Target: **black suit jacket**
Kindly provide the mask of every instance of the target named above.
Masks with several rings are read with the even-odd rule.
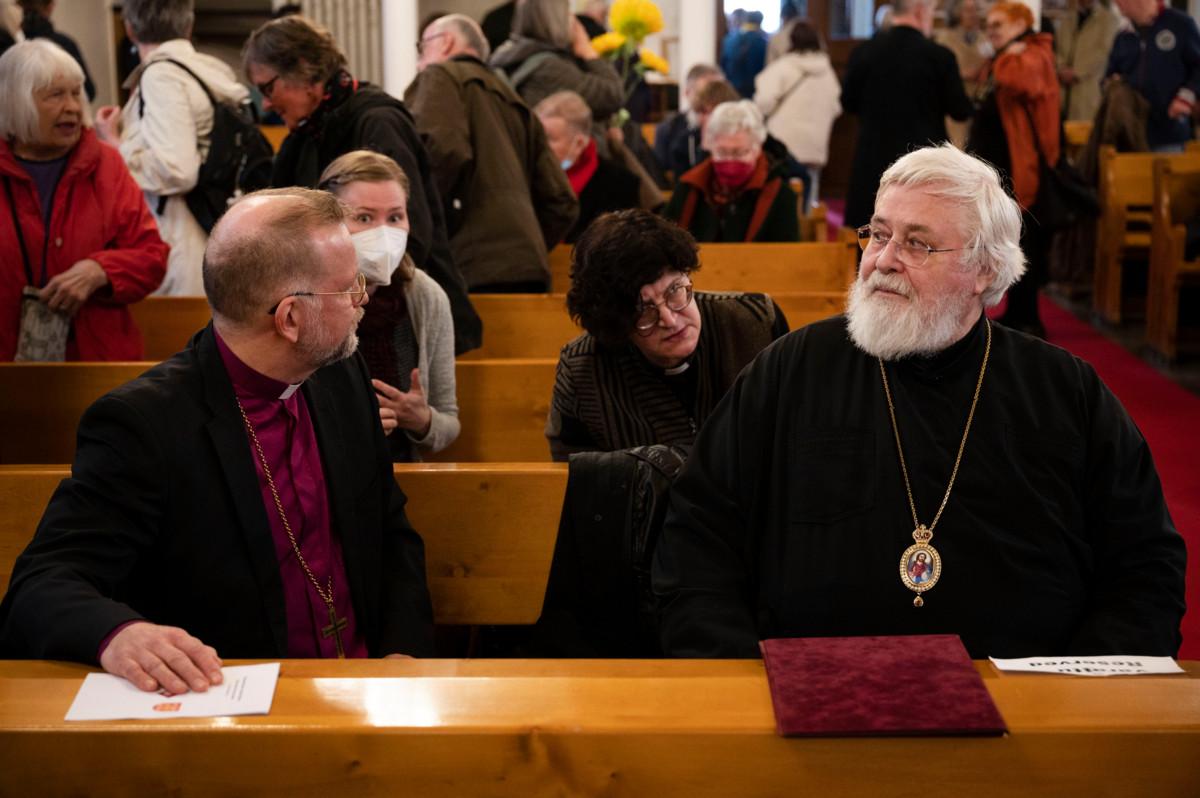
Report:
[[[81,421],[72,475],[56,489],[33,540],[15,564],[9,591],[0,605],[0,656],[95,661],[99,644],[117,625],[137,618],[180,627],[230,658],[273,658],[287,656],[287,629],[282,581],[246,432],[210,326],[193,338],[190,347],[92,404]],[[333,531],[340,539],[356,617],[373,657],[393,653],[424,655],[432,653],[432,616],[425,576],[423,543],[406,520],[404,496],[394,481],[390,456],[378,419],[378,410],[363,361],[356,356],[319,370],[303,384],[325,470]]]
[[[882,32],[857,47],[851,54],[841,95],[843,109],[858,116],[858,133],[845,214],[845,226],[856,227],[868,223],[873,212],[875,194],[881,175],[894,160],[913,149],[947,141],[945,116],[964,121],[973,111],[965,92],[955,57],[951,51],[927,38],[915,28],[901,25]]]

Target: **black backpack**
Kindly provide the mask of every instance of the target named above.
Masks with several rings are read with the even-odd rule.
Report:
[[[191,69],[177,60],[166,58],[150,63],[167,62],[174,64],[189,74],[203,89],[214,109],[210,148],[200,166],[196,186],[184,196],[190,211],[205,232],[209,232],[234,198],[243,193],[269,187],[274,151],[258,127],[253,105],[248,101],[240,106],[218,101],[209,88]],[[139,118],[144,115],[145,100],[140,90],[139,74]],[[167,197],[159,199],[158,213],[162,214]]]

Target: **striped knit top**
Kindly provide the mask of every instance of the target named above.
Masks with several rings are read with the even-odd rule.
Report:
[[[564,460],[573,452],[594,450],[609,451],[650,444],[692,444],[699,428],[748,362],[787,328],[773,301],[766,294],[695,292],[695,297],[702,321],[698,344],[689,362],[696,373],[693,407],[685,407],[667,381],[662,369],[649,363],[631,342],[614,347],[603,345],[586,332],[566,345],[561,350],[546,431],[554,460]]]

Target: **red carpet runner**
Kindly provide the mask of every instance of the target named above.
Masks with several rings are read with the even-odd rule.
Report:
[[[1200,467],[1197,463],[1196,443],[1200,441],[1200,398],[1162,376],[1147,364],[1043,296],[1039,306],[1050,342],[1066,349],[1091,364],[1103,380],[1122,402],[1147,440],[1162,482],[1173,521],[1187,543],[1189,558],[1187,573],[1187,603],[1189,610],[1183,621],[1183,645],[1179,654],[1180,659],[1200,659],[1200,584],[1197,561],[1200,556]]]

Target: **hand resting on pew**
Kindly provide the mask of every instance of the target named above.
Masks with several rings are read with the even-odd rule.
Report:
[[[140,690],[151,692],[160,688],[176,694],[190,691],[205,692],[210,685],[222,684],[221,661],[214,649],[180,628],[139,621],[131,623],[123,628],[111,639],[100,656],[100,664],[107,672],[126,679]]]

